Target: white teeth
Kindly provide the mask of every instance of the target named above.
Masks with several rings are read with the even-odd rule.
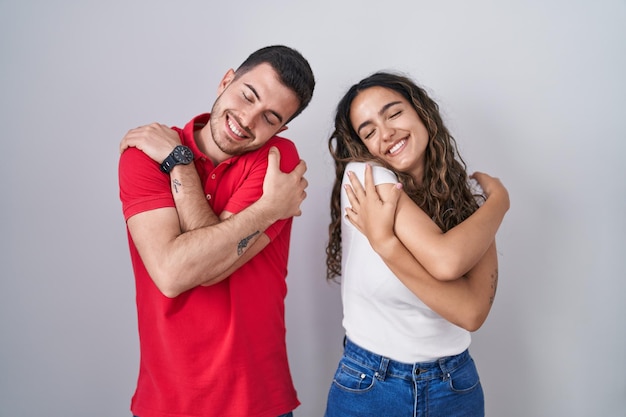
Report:
[[[245,136],[244,133],[240,132],[232,123],[229,119],[228,121],[228,125],[233,133],[240,137],[244,137]]]
[[[389,149],[388,153],[392,154],[396,152],[403,146],[406,141],[407,140],[403,140],[399,142],[391,148]]]

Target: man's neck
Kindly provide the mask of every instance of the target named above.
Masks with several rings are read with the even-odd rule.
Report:
[[[231,157],[220,150],[216,145],[212,137],[210,126],[210,121],[205,126],[198,130],[194,131],[194,139],[199,150],[211,160],[216,167],[221,162]]]

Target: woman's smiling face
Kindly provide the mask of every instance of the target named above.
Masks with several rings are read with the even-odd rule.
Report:
[[[350,119],[352,126],[371,154],[387,163],[397,171],[410,174],[416,181],[421,182],[424,170],[425,152],[429,138],[427,129],[411,103],[396,91],[384,87],[376,86],[365,89],[358,94],[353,101],[350,108]]]

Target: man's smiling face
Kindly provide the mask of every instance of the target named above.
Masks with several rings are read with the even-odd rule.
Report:
[[[293,91],[281,83],[274,69],[268,64],[261,64],[235,78],[235,73],[231,70],[224,76],[218,91],[218,97],[211,112],[210,129],[213,141],[220,151],[229,156],[238,155],[260,148],[273,136],[287,127],[283,126],[297,110],[300,103]]]

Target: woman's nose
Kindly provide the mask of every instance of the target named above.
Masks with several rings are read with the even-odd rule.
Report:
[[[384,125],[380,127],[381,133],[381,138],[385,141],[392,139],[395,132],[395,131],[394,127]]]

